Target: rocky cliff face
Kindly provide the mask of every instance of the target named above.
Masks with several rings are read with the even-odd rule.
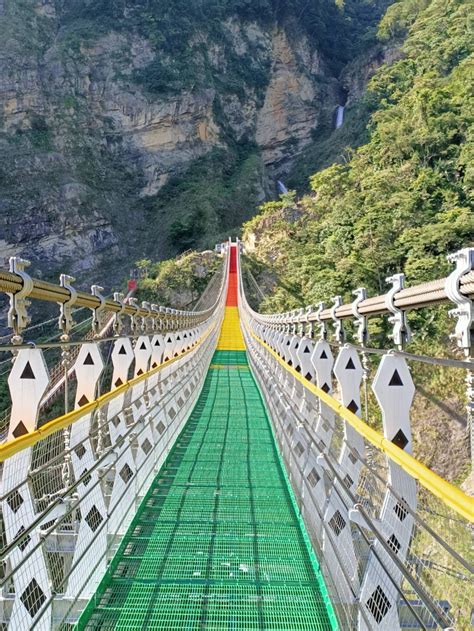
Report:
[[[272,66],[270,80],[267,88],[263,105],[257,113],[256,128],[256,141],[262,152],[262,157],[270,177],[279,178],[286,174],[295,157],[311,141],[311,132],[317,127],[323,110],[336,107],[338,95],[337,81],[329,77],[318,51],[312,49],[305,37],[296,42],[290,42],[287,32],[278,28],[272,33],[271,50]],[[318,86],[319,77],[325,77],[323,84]]]
[[[309,142],[323,115],[337,106],[340,87],[323,54],[295,20],[261,22],[233,14],[220,23],[218,38],[198,25],[187,41],[188,67],[172,73],[177,56],[161,51],[154,28],[144,28],[148,20],[157,20],[157,13],[141,13],[128,2],[116,20],[106,24],[73,11],[75,3],[56,0],[1,0],[0,11],[0,264],[5,265],[9,256],[17,254],[34,261],[33,274],[71,272],[88,281],[108,277],[112,283],[126,274],[128,262],[146,255],[161,259],[191,245],[204,246],[236,229],[264,199],[275,194],[276,180],[287,175],[295,158]]]

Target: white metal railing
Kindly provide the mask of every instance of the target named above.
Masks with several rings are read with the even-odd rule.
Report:
[[[402,351],[377,353],[377,369],[372,385],[379,412],[368,400],[364,387],[370,379],[364,333],[367,326],[355,304],[352,313],[360,335],[359,346],[345,343],[337,310],[344,308],[337,299],[331,315],[336,344],[330,343],[322,311],[311,307],[286,314],[259,314],[249,307],[241,279],[239,304],[250,363],[268,407],[281,453],[305,523],[318,557],[341,629],[365,629],[391,631],[398,629],[470,629],[474,592],[474,565],[473,542],[474,501],[413,458],[410,414],[415,388],[407,362],[417,358]],[[451,365],[469,370],[472,365],[467,361],[452,360]],[[406,324],[404,313],[398,313],[394,326]],[[319,326],[319,335],[314,335],[315,323]],[[360,418],[364,412],[368,423]]]
[[[149,312],[147,305],[132,312],[132,336],[127,336],[116,327],[112,340],[111,369],[107,375],[105,393],[97,398],[97,387],[104,371],[103,338],[81,340],[72,367],[76,381],[69,386],[74,390],[74,410],[38,428],[38,411],[50,380],[42,348],[25,347],[21,340],[17,340],[9,383],[12,400],[12,410],[8,420],[7,441],[0,446],[1,568],[0,624],[11,630],[71,628],[92,596],[147,490],[166,459],[197,401],[217,342],[224,311],[228,264],[226,255],[224,271],[215,303],[204,311],[194,313],[158,310],[160,317],[153,320],[139,311]]]

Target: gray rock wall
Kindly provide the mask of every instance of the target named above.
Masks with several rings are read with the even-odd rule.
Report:
[[[203,51],[213,80],[192,82],[177,93],[153,93],[136,75],[153,64],[157,53],[150,40],[133,30],[115,29],[109,24],[104,33],[91,37],[80,23],[66,24],[61,2],[46,0],[3,0],[0,4],[2,19],[0,26],[0,206],[0,265],[14,253],[33,260],[33,274],[67,272],[79,274],[82,282],[107,278],[111,284],[125,276],[132,261],[147,255],[159,260],[178,250],[170,231],[174,216],[158,216],[146,210],[159,200],[169,182],[185,173],[188,167],[215,151],[230,151],[247,142],[259,163],[247,196],[249,217],[255,205],[276,194],[275,182],[289,171],[296,155],[308,144],[322,114],[337,105],[339,82],[329,73],[316,44],[298,31],[298,24],[263,26],[234,17],[222,23],[222,41],[209,39],[207,33],[197,31],[190,44]],[[243,214],[229,209],[229,215],[205,218],[215,231],[236,229]],[[233,74],[250,62],[265,70],[266,74],[259,87]],[[220,88],[219,78],[226,87],[235,82],[238,89]]]

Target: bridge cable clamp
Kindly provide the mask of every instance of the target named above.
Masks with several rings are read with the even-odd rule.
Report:
[[[449,335],[451,339],[455,339],[459,348],[462,348],[466,357],[472,360],[473,322],[473,315],[474,309],[472,300],[460,292],[460,282],[462,277],[473,269],[474,257],[474,248],[466,248],[447,256],[449,262],[456,263],[456,268],[447,278],[445,284],[445,290],[449,299],[456,304],[457,308],[449,311],[449,317],[457,317],[457,321],[454,334]],[[471,461],[474,461],[474,370],[468,370],[466,376],[467,422],[470,437]]]
[[[118,303],[121,307],[119,311],[114,314],[113,323],[112,328],[113,326],[114,335],[119,336],[122,330],[123,326],[123,317],[126,307],[124,300],[124,294],[120,292],[114,292],[113,296],[114,302]]]
[[[145,333],[149,332],[150,328],[150,325],[153,326],[151,321],[153,317],[150,302],[146,301],[142,301],[142,303],[141,307],[146,311],[147,311],[147,315],[143,317],[143,332]]]
[[[168,324],[169,330],[173,331],[175,327],[175,321],[173,315],[174,313],[174,309],[167,307],[165,309],[167,315],[169,315],[168,322]]]
[[[330,468],[327,462],[325,454],[319,454],[316,459],[316,462],[319,467],[325,471],[328,472],[330,471]]]
[[[338,295],[333,298],[334,303],[331,309],[331,315],[332,319],[335,324],[334,338],[338,344],[343,344],[345,341],[345,334],[343,326],[342,319],[337,317],[336,310],[343,305],[342,296]]]
[[[358,525],[364,529],[368,529],[372,532],[368,527],[366,521],[362,516],[359,509],[357,503],[351,508],[349,509],[348,513],[348,517],[351,522]]]
[[[474,266],[474,248],[465,248],[457,252],[447,256],[448,261],[456,264],[456,268],[447,278],[445,282],[445,290],[446,294],[451,301],[458,306],[454,309],[449,311],[449,317],[457,317],[457,322],[454,333],[449,337],[456,340],[458,347],[463,348],[467,356],[472,346],[474,306],[473,301],[468,297],[462,294],[460,290],[460,281],[463,276],[473,270]]]
[[[21,277],[23,284],[22,289],[16,293],[9,293],[10,299],[10,307],[8,313],[8,326],[13,329],[14,333],[12,340],[12,344],[21,344],[22,340],[21,333],[28,325],[32,321],[28,315],[27,308],[31,303],[27,298],[31,293],[34,286],[33,279],[24,271],[26,267],[30,266],[30,261],[17,257],[11,257],[9,260],[10,268],[10,272],[14,273]]]
[[[72,307],[77,301],[77,292],[71,284],[75,282],[75,278],[66,274],[60,274],[60,286],[68,290],[70,295],[69,299],[63,303],[59,303],[60,307],[60,315],[58,321],[59,329],[63,332],[60,338],[65,344],[61,348],[61,365],[63,370],[64,388],[64,410],[66,414],[69,410],[69,370],[71,362],[71,356],[70,347],[66,344],[70,338],[69,333],[74,325],[74,321],[72,315]],[[68,487],[72,478],[72,464],[71,456],[69,451],[71,430],[70,427],[65,429],[64,436],[65,455],[61,470],[63,484]]]
[[[299,325],[298,329],[298,333],[300,337],[304,335],[305,330],[304,325],[307,320],[305,317],[305,309],[304,307],[299,309],[298,320]]]
[[[187,318],[186,311],[180,310],[178,310],[177,313],[178,318],[177,325],[179,330],[182,330],[186,328]]]
[[[299,319],[300,313],[300,309],[296,309],[291,312],[292,322],[293,326],[292,327],[292,332],[294,336],[298,333],[300,320]]]
[[[139,308],[137,298],[133,297],[129,297],[129,303],[136,311],[130,316],[131,322],[130,321],[132,333],[134,336],[137,335],[142,328],[143,327],[142,316],[140,316],[138,312]]]
[[[290,312],[291,324],[292,322],[291,332],[294,336],[295,335],[297,334],[299,319],[299,314],[300,312],[298,308]]]
[[[282,333],[286,332],[286,326],[285,322],[286,314],[284,313],[282,313],[279,319],[279,329]]]
[[[164,314],[166,313],[166,308],[162,306],[159,306],[159,313],[161,314],[160,321],[160,327],[161,331],[167,330],[166,329],[166,318]]]
[[[284,333],[288,331],[288,326],[286,322],[286,319],[288,314],[285,312],[283,313],[282,313],[280,321],[281,331]]]
[[[160,318],[155,316],[157,315],[153,315],[152,320],[152,327],[154,332],[158,331],[160,327],[159,328]],[[158,314],[160,313],[160,309],[158,305],[153,303],[151,305],[151,310],[153,314]]]
[[[321,317],[322,312],[325,310],[325,302],[320,302],[317,310],[315,314],[316,320],[318,322],[319,330],[319,338],[322,340],[327,340],[328,335],[327,326],[326,322],[323,321]]]
[[[411,341],[411,331],[407,319],[407,312],[395,306],[395,297],[404,287],[405,275],[402,273],[385,278],[387,283],[392,283],[392,287],[385,296],[385,307],[393,315],[389,317],[389,322],[393,324],[393,331],[390,336],[396,346],[401,350]]]
[[[359,305],[368,298],[366,288],[361,287],[351,292],[357,297],[351,304],[352,313],[356,320],[357,330],[357,338],[361,346],[367,346],[369,337],[368,328],[368,318],[359,312]]]
[[[380,519],[373,518],[369,519],[362,514],[360,509],[363,509],[363,505],[357,501],[348,512],[348,516],[350,521],[355,524],[374,534],[376,528],[382,529],[383,525]]]
[[[92,329],[95,336],[98,336],[100,331],[100,326],[99,315],[105,308],[105,298],[102,294],[104,288],[98,285],[92,285],[91,292],[94,297],[98,298],[100,302],[99,306],[91,309],[93,313],[92,324]]]
[[[306,324],[307,328],[306,329],[306,334],[311,340],[314,336],[314,325],[313,321],[310,321],[309,317],[313,311],[314,309],[312,305],[309,305],[306,309],[306,311],[304,320]]]
[[[181,324],[180,317],[181,313],[179,310],[175,309],[173,310],[175,321],[175,325],[176,331],[179,331]]]
[[[173,316],[173,325],[175,330],[178,331],[180,326],[179,319],[179,311],[176,309],[171,309],[171,312]]]
[[[72,307],[77,301],[77,292],[71,284],[75,282],[75,278],[66,274],[60,274],[60,286],[68,290],[70,294],[70,298],[64,303],[59,303],[60,307],[60,315],[58,323],[60,329],[65,337],[65,341],[67,341],[70,330],[74,325],[74,321],[72,315]]]

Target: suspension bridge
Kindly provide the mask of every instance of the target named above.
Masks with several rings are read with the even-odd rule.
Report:
[[[384,296],[369,297],[361,287],[351,305],[336,296],[331,307],[313,306],[286,313],[261,315],[250,307],[241,266],[242,244],[229,242],[221,245],[222,267],[199,302],[199,311],[179,311],[116,295],[105,298],[96,284],[89,294],[75,290],[72,277],[62,275],[60,286],[30,278],[25,260],[12,258],[9,271],[0,269],[0,290],[9,297],[8,326],[11,331],[0,347],[1,359],[11,361],[8,380],[11,405],[0,429],[1,570],[0,623],[3,629],[74,629],[95,630],[198,629],[308,631],[472,628],[474,599],[473,547],[474,499],[414,457],[410,415],[416,390],[410,365],[421,364],[428,370],[447,369],[466,379],[467,431],[474,437],[471,346],[474,287],[474,250],[465,248],[450,258],[455,268],[447,278],[407,288],[401,273],[387,280],[392,286]],[[460,351],[457,358],[434,358],[410,353],[409,310],[430,309],[434,315],[449,302],[453,308],[453,338]],[[28,339],[32,303],[59,307],[59,340],[33,344]],[[386,350],[370,347],[368,320],[389,317],[394,345]],[[74,317],[78,309],[90,309],[90,334],[77,333]],[[61,400],[50,395],[61,380]]]

